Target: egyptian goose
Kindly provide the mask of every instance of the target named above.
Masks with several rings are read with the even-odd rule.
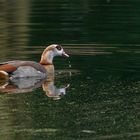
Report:
[[[53,44],[51,45],[50,45],[43,51],[40,62],[39,63],[32,61],[25,61],[19,60],[11,61],[0,63],[0,79],[7,79],[7,80],[15,78],[28,77],[38,77],[42,78],[47,76],[46,68],[45,67],[49,65],[53,65],[53,58],[56,56],[61,56],[70,57],[68,56],[70,55],[66,54],[61,45]]]

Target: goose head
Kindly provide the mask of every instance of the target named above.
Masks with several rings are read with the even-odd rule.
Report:
[[[53,45],[49,45],[43,52],[41,57],[40,64],[45,65],[52,65],[53,63],[53,58],[57,56],[61,56],[68,57],[70,56],[66,53],[65,52],[61,45],[55,44],[51,44]]]

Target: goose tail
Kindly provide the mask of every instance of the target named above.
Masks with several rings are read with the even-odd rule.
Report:
[[[2,70],[0,70],[0,80],[7,80],[5,81],[9,80],[9,74],[6,72]]]

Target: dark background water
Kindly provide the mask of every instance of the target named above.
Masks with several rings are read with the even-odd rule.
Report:
[[[137,0],[93,0],[58,0],[27,0],[14,0],[16,1],[1,0],[0,3],[0,50],[1,61],[19,59],[39,61],[41,52],[43,51],[45,45],[56,43],[62,44],[64,48],[71,56],[69,59],[56,58],[54,62],[56,70],[59,71],[56,76],[55,85],[59,87],[69,84],[71,85],[67,90],[66,94],[62,99],[55,101],[45,95],[42,86],[30,92],[19,94],[5,94],[1,93],[0,98],[0,136],[2,140],[28,139],[33,140],[39,139],[43,140],[48,139],[81,139],[85,140],[96,139],[136,139],[140,139],[140,74],[140,25],[140,2]]]

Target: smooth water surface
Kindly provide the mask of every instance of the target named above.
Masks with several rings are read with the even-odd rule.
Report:
[[[108,139],[119,140],[121,139],[132,140],[140,139],[140,29],[140,20],[139,16],[140,12],[139,7],[140,3],[136,0],[121,1],[105,0],[104,1],[96,0],[62,1],[50,0],[47,1],[43,0],[38,1],[34,0],[18,0],[14,1],[1,1],[0,6],[1,10],[0,15],[0,27],[1,31],[0,38],[0,62],[15,59],[39,61],[42,52],[46,45],[54,43],[62,44],[66,52],[70,54],[70,58],[66,59],[60,58],[55,58],[54,62],[56,72],[54,81],[42,81],[37,82],[24,80],[8,86],[9,93],[6,93],[3,85],[7,83],[1,83],[0,87],[0,139],[5,140],[39,140],[53,139],[60,140],[104,140]],[[50,88],[57,93],[66,90],[62,96],[52,97],[47,93]]]

